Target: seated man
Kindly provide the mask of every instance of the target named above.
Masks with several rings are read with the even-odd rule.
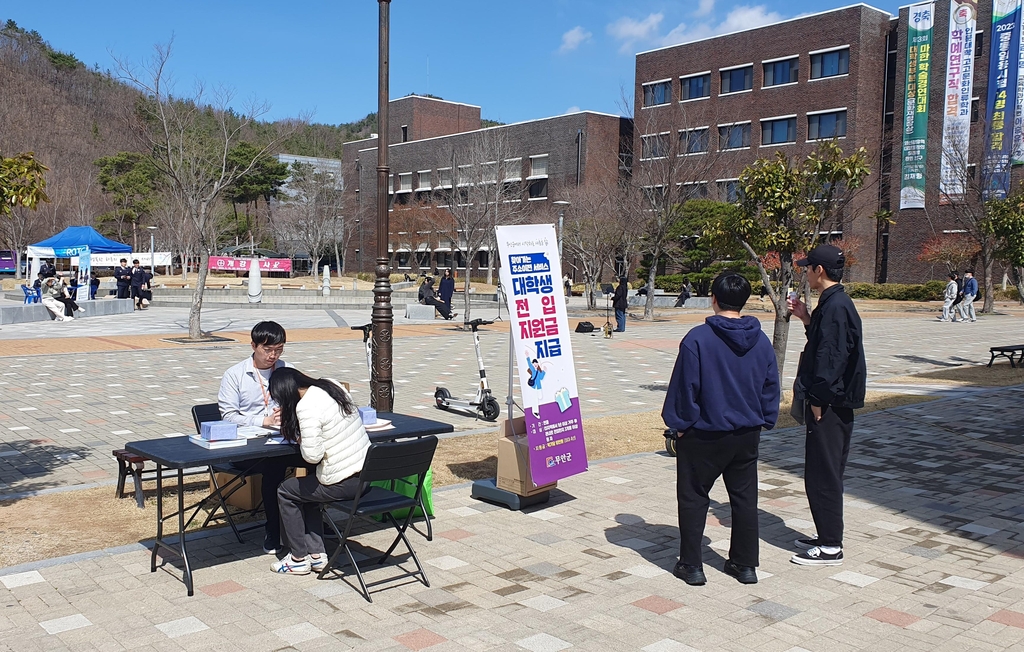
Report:
[[[281,359],[286,340],[286,333],[282,326],[272,321],[263,321],[255,325],[251,332],[252,355],[229,369],[223,376],[218,395],[218,404],[222,419],[243,426],[257,426],[276,429],[280,427],[280,409],[269,393],[269,379],[274,370],[288,365]],[[261,462],[251,471],[262,474],[262,492],[263,504],[266,515],[266,535],[263,548],[267,554],[276,554],[280,547],[280,516],[277,498],[277,490],[285,475],[287,467],[295,462],[289,458],[271,458]]]
[[[426,277],[418,292],[419,303],[434,306],[444,319],[451,320],[457,317],[457,313],[452,313],[446,303],[437,298],[433,286],[433,277]]]

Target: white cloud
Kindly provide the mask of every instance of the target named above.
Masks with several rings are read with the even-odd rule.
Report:
[[[715,0],[699,0],[698,6],[694,13],[695,16],[705,16],[711,14],[714,9],[715,4]]]
[[[631,50],[634,43],[649,41],[656,36],[665,15],[659,13],[654,13],[639,21],[626,17],[621,18],[607,26],[607,31],[613,38],[622,42],[620,51],[627,52]]]
[[[563,53],[575,50],[582,44],[590,40],[593,34],[586,30],[581,26],[577,26],[562,35],[562,42],[558,52]]]
[[[581,111],[580,107],[578,106],[571,106],[565,110],[564,114],[568,114],[577,113]]]
[[[622,18],[608,26],[608,34],[621,42],[620,52],[633,52],[635,44],[646,44],[658,47],[674,45],[719,35],[758,27],[782,20],[783,16],[776,12],[768,10],[765,5],[742,5],[732,8],[720,22],[713,18],[692,24],[681,23],[665,34],[661,34],[662,14],[652,14],[642,21],[638,21],[628,18]],[[701,16],[714,10],[714,0],[700,0],[695,15]]]

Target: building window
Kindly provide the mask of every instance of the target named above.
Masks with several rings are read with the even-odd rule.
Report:
[[[417,190],[431,190],[431,171],[429,170],[417,172]]]
[[[980,100],[977,96],[971,99],[970,120],[971,124],[979,122],[980,117]]]
[[[529,189],[529,200],[544,199],[547,197],[548,189],[548,178],[542,178],[540,179],[536,179],[530,182]]]
[[[750,146],[750,123],[719,126],[719,149],[723,150],[747,148]]]
[[[483,164],[481,178],[484,183],[493,184],[497,182],[498,168],[498,163],[496,162],[488,162]]]
[[[456,184],[459,186],[467,186],[473,184],[473,164],[458,166],[457,173]]]
[[[399,192],[408,192],[412,191],[412,173],[402,173],[398,175],[399,183]]]
[[[530,178],[545,177],[548,175],[548,155],[544,155],[530,156]]]
[[[679,131],[679,149],[680,155],[687,154],[693,154],[707,152],[709,148],[709,131],[707,127]]]
[[[708,186],[707,182],[691,182],[679,184],[679,188],[680,200],[685,201],[696,199],[708,199]]]
[[[407,142],[408,140],[408,125],[402,125],[401,128],[402,138],[402,142]]]
[[[811,65],[811,70],[810,79],[816,79],[848,74],[849,70],[849,48],[845,48],[837,50],[810,55]]]
[[[522,158],[516,158],[514,159],[508,159],[503,162],[504,174],[504,181],[519,181],[522,177]]]
[[[443,188],[448,187],[449,189],[452,185],[452,168],[440,168],[438,171],[438,186]]]
[[[641,159],[645,160],[668,157],[670,147],[669,138],[667,133],[642,136],[641,141],[642,146]]]
[[[658,209],[664,207],[667,203],[668,196],[666,187],[662,185],[656,185],[654,186],[644,186],[643,191],[647,200],[653,209]]]
[[[763,64],[764,78],[763,86],[766,87],[794,83],[798,82],[798,57],[780,61],[776,61]]]
[[[790,143],[796,143],[796,117],[789,117],[763,121],[761,123],[762,139],[762,145],[770,145]]]
[[[721,180],[717,182],[720,197],[724,201],[731,203],[739,203],[742,199],[742,189],[737,178],[730,180]]]
[[[411,252],[407,251],[400,251],[395,253],[396,267],[400,269],[409,269],[411,266]]]
[[[974,37],[974,42],[975,58],[979,58],[983,56],[984,50],[984,32],[981,30],[976,30]]]
[[[846,110],[809,115],[808,118],[808,140],[816,140],[836,138],[846,136],[847,123],[847,114]]]
[[[705,98],[710,96],[710,73],[681,78],[680,102],[681,101]]]
[[[643,85],[644,95],[644,107],[656,106],[666,104],[670,101],[671,82],[666,80]]]
[[[726,70],[721,71],[721,89],[720,94],[725,94],[739,92],[752,89],[752,84],[753,66],[749,65],[743,67]]]

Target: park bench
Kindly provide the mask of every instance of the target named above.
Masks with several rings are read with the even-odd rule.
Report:
[[[151,460],[123,449],[118,449],[111,452],[118,463],[118,479],[115,494],[116,498],[124,498],[126,481],[128,476],[132,477],[134,485],[134,494],[138,508],[144,508],[144,497],[142,482],[148,480],[156,480],[156,469],[145,469],[145,463]],[[204,468],[186,469],[184,475],[206,474],[208,469]]]
[[[1005,357],[1009,359],[1012,368],[1016,368],[1016,363],[1024,363],[1024,344],[1020,345],[994,346],[990,348],[991,359],[987,367],[991,367],[994,361],[998,357]],[[1014,353],[1019,354],[1018,359],[1015,364]]]

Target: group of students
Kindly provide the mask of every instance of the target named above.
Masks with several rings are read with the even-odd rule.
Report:
[[[422,304],[434,306],[444,319],[451,320],[457,317],[457,313],[453,313],[451,304],[455,289],[455,283],[450,270],[446,269],[440,282],[438,290],[433,287],[434,280],[430,275],[425,278],[418,291],[418,301]]]
[[[61,322],[74,320],[74,314],[82,310],[75,300],[72,290],[79,286],[71,286],[60,276],[52,265],[44,262],[33,287],[39,291],[40,301],[45,308],[54,316],[55,320]]]
[[[278,557],[271,565],[272,572],[299,575],[322,571],[327,562],[319,503],[354,499],[360,483],[359,477],[370,443],[357,408],[347,390],[335,380],[309,377],[281,360],[286,342],[286,331],[274,321],[262,321],[251,330],[252,355],[229,369],[223,376],[218,395],[218,403],[222,419],[244,426],[260,426],[279,430],[284,440],[299,444],[300,457],[268,458],[248,470],[262,473],[262,496],[266,519],[263,552]],[[315,469],[315,474],[285,478],[289,467]]]
[[[707,582],[702,563],[702,537],[710,502],[709,493],[719,477],[724,478],[732,515],[731,545],[723,571],[745,584],[756,584],[759,549],[757,494],[757,462],[761,431],[774,428],[779,414],[780,378],[775,352],[757,317],[740,315],[751,294],[750,282],[736,273],[725,273],[716,278],[711,287],[713,315],[687,333],[681,343],[662,412],[665,424],[676,432],[678,513],[680,537],[680,559],[673,573],[688,584],[698,586]],[[866,388],[866,370],[861,321],[853,303],[840,283],[846,261],[842,251],[827,244],[815,248],[798,265],[804,268],[810,287],[820,295],[814,312],[792,294],[787,305],[792,314],[804,324],[807,341],[797,369],[791,413],[805,428],[805,490],[817,534],[796,539],[792,562],[803,566],[838,565],[843,562],[843,478],[850,448],[855,409],[863,407]]]
[[[978,294],[979,289],[977,281],[974,277],[973,270],[966,270],[962,280],[956,271],[949,272],[947,284],[944,291],[944,301],[942,314],[938,321],[947,322],[976,322],[977,318],[973,304]],[[956,319],[959,313],[960,319]]]
[[[138,259],[133,259],[131,268],[127,266],[127,259],[123,258],[119,260],[119,266],[115,268],[114,273],[117,290],[116,298],[121,299],[132,298],[135,310],[145,310],[152,299],[151,282],[153,275],[143,267]]]

